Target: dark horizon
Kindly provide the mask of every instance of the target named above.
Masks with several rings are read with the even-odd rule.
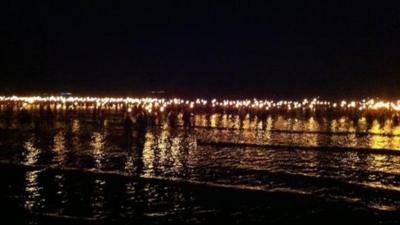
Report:
[[[298,98],[315,96],[344,98],[361,97],[385,97],[396,98],[400,96],[400,65],[397,61],[400,57],[400,14],[397,6],[386,3],[372,4],[364,2],[360,4],[345,2],[307,4],[301,3],[267,3],[260,5],[236,1],[225,5],[207,1],[199,3],[179,1],[174,3],[156,2],[121,4],[117,2],[92,4],[81,2],[53,3],[43,1],[21,4],[10,2],[3,10],[6,17],[1,34],[2,52],[0,84],[0,94],[39,94],[69,91],[77,95],[145,95],[150,91],[164,90],[170,96],[231,97],[269,97]]]

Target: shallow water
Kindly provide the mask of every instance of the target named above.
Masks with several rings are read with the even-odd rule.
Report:
[[[107,223],[111,222],[124,224],[145,223],[231,223],[235,224],[262,223],[282,224],[289,223],[318,223],[333,224],[352,221],[370,224],[382,223],[387,224],[400,222],[400,128],[389,121],[374,121],[368,125],[364,118],[354,122],[346,118],[330,119],[269,117],[264,123],[248,117],[242,121],[233,116],[215,114],[210,116],[200,115],[195,117],[195,128],[190,129],[182,127],[172,128],[165,124],[147,129],[143,145],[134,138],[126,138],[119,124],[106,120],[102,126],[93,125],[90,120],[75,118],[67,122],[58,121],[53,128],[37,130],[17,126],[0,130],[0,155],[2,206],[12,205],[9,215],[24,213],[20,223]]]

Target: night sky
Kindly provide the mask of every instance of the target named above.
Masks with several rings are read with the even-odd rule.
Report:
[[[29,1],[23,2],[11,1],[2,6],[0,80],[0,93],[57,93],[61,91],[70,91],[75,94],[144,95],[153,90],[165,90],[168,95],[187,96],[247,97],[252,96],[297,98],[310,96],[345,97],[377,96],[400,97],[400,7],[377,1],[373,4],[351,1],[333,1],[329,4],[322,1],[312,3],[304,1],[277,1],[273,3],[256,4],[251,1],[233,1],[229,4],[220,4],[210,1],[132,1],[128,4],[117,1],[102,2],[98,1]]]

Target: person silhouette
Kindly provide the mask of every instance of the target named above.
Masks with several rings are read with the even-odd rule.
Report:
[[[187,110],[186,109],[183,113],[183,119],[184,127],[187,128],[191,128],[192,126],[191,117],[191,113]]]
[[[124,133],[125,135],[128,139],[129,141],[132,137],[133,133],[133,128],[134,124],[131,116],[129,113],[125,113],[124,120]]]
[[[143,144],[145,140],[145,137],[147,125],[147,116],[142,112],[140,112],[137,117],[136,122],[137,139],[137,143],[139,144]]]
[[[31,121],[31,116],[27,109],[26,108],[22,108],[18,114],[17,116],[18,118],[19,125],[20,125],[24,128],[28,127],[31,123],[32,119]]]

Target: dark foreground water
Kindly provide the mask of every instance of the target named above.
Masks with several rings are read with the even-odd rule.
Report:
[[[0,129],[0,203],[2,218],[11,220],[15,224],[255,224],[400,224],[400,129],[389,121],[366,123],[361,118],[357,124],[344,118],[333,120],[308,118],[303,120],[279,117],[269,118],[263,128],[257,121],[241,121],[222,115],[207,117],[195,116],[196,128],[186,129],[182,127],[172,128],[165,125],[148,128],[144,142],[126,138],[119,124],[106,120],[102,126],[95,125],[90,121],[76,118],[68,121],[57,122],[54,127],[37,130],[16,126]]]

